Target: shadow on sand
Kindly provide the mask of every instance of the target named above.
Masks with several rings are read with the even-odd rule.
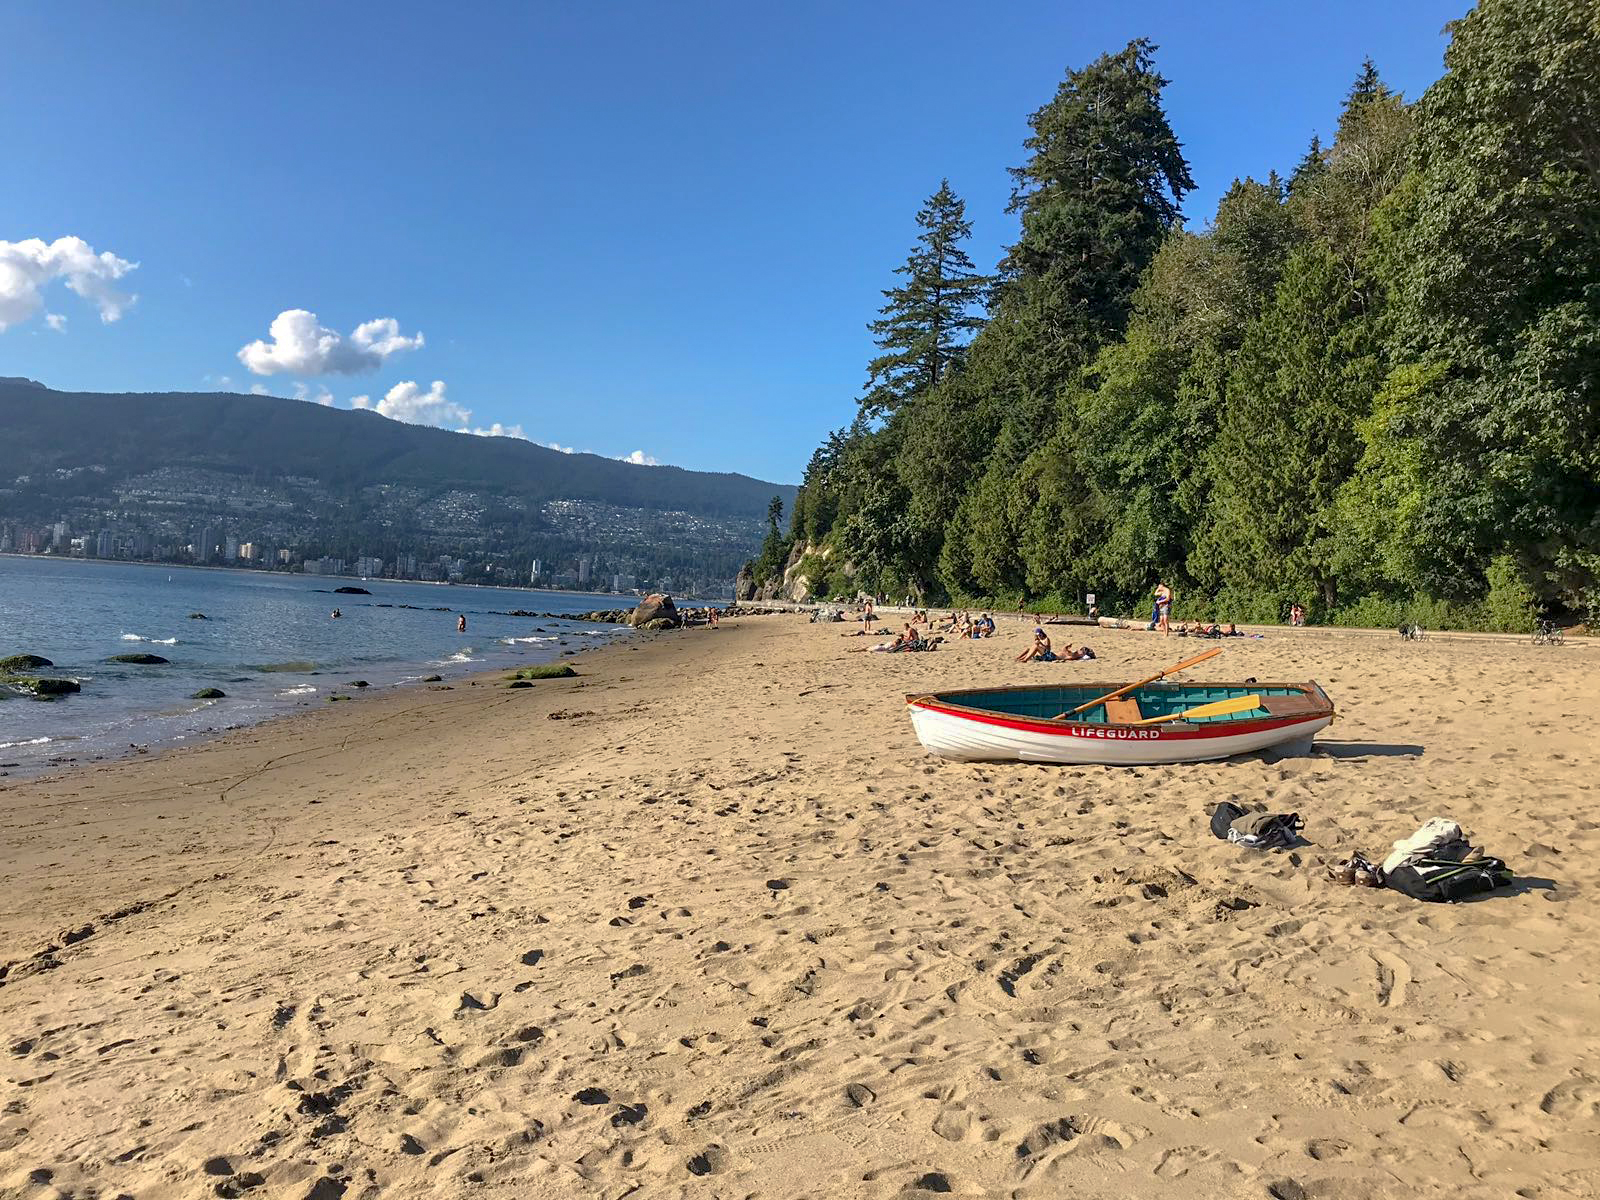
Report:
[[[1348,742],[1319,740],[1314,743],[1314,752],[1334,758],[1349,759],[1372,757],[1421,757],[1424,753],[1424,746],[1412,744],[1394,744],[1363,742]]]

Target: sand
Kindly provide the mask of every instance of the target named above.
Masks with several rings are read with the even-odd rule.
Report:
[[[1134,770],[946,763],[923,755],[903,711],[907,690],[1045,679],[1127,679],[1194,653],[1194,643],[1137,632],[1092,632],[1100,662],[1018,666],[1019,633],[921,655],[851,655],[839,629],[788,616],[740,620],[583,655],[580,676],[513,692],[487,684],[368,697],[175,752],[0,788],[0,1194],[21,1196],[496,1197],[1570,1197],[1600,1195],[1600,797],[1595,788],[1593,649],[1281,631],[1263,641],[1233,642],[1207,677],[1317,678],[1343,713],[1311,757]],[[1329,883],[1323,865],[1359,848],[1375,855],[1431,815],[1453,816],[1522,877],[1514,891],[1450,907]],[[1250,853],[1210,837],[1207,811],[1225,798],[1303,813],[1310,844],[1292,853]]]

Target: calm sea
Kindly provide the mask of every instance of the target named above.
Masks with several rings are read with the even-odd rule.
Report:
[[[50,703],[22,698],[0,687],[0,771],[15,777],[54,766],[131,754],[130,744],[144,746],[188,740],[304,707],[326,706],[328,694],[364,695],[438,673],[445,678],[488,669],[549,661],[623,632],[620,626],[504,615],[511,610],[575,613],[629,605],[626,597],[18,557],[0,556],[0,656],[32,652],[56,663],[40,674],[77,679],[83,692]],[[111,656],[131,652],[159,653],[170,665],[134,666],[107,662]],[[197,702],[189,697],[204,687],[221,688],[227,699]],[[333,594],[341,584],[367,587],[371,596]],[[347,685],[359,678],[372,685],[358,694]],[[456,631],[460,615],[467,616],[467,632]]]

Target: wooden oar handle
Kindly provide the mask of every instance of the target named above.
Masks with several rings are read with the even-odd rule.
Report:
[[[1069,711],[1058,714],[1055,719],[1061,719],[1087,711],[1110,700],[1119,698],[1138,688],[1160,680],[1169,675],[1186,669],[1220,654],[1224,648],[1219,646],[1144,679],[1134,682]]]

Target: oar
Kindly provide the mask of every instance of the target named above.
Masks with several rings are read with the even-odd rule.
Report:
[[[1111,700],[1116,699],[1138,688],[1160,680],[1169,675],[1177,673],[1220,654],[1224,648],[1219,646],[1195,657],[1158,672],[1153,675],[1125,686],[1071,710],[1057,714],[1054,719],[1061,719],[1079,714]]]
[[[1168,715],[1144,719],[1127,723],[1136,726],[1146,726],[1165,722],[1225,715],[1238,712],[1246,711],[1260,707],[1261,699],[1259,695],[1250,695],[1242,697],[1205,704]]]

